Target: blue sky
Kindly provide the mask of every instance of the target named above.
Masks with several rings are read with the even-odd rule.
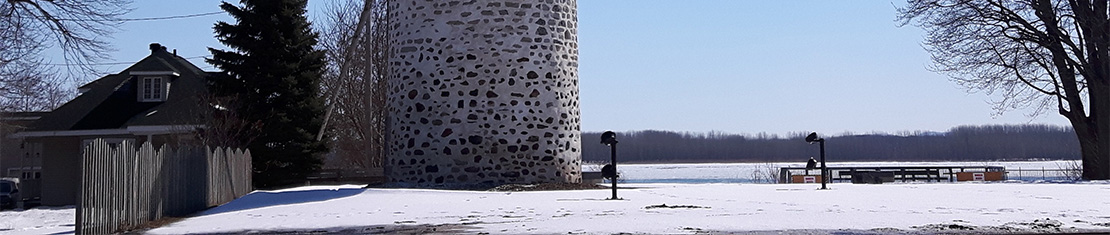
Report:
[[[922,30],[911,26],[899,28],[895,21],[895,8],[901,1],[735,1],[727,0],[679,1],[649,0],[578,0],[580,66],[579,70],[582,131],[668,130],[701,132],[714,131],[740,134],[806,132],[814,131],[827,134],[914,131],[943,131],[958,125],[1041,123],[1067,126],[1066,119],[1052,112],[1036,117],[1029,117],[1030,110],[1011,110],[997,117],[989,101],[1000,99],[981,93],[970,93],[941,75],[928,71],[929,55],[921,46]],[[117,51],[111,54],[111,62],[134,62],[149,54],[148,44],[156,41],[186,57],[210,56],[206,47],[224,48],[214,37],[211,28],[216,20],[231,20],[225,13],[188,19],[126,22],[112,40]],[[189,1],[136,1],[128,18],[186,15],[219,11],[219,1],[193,0]],[[314,0],[310,2],[310,19],[323,10],[328,1]],[[127,65],[102,66],[105,72],[114,73],[124,69]],[[198,58],[190,61],[208,70],[213,68]]]

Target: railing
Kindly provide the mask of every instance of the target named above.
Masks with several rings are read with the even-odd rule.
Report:
[[[851,180],[853,175],[857,172],[885,172],[894,173],[894,177],[892,180],[905,182],[908,181],[956,181],[956,173],[967,172],[1006,172],[1005,168],[1000,166],[853,166],[851,167],[827,167],[829,176],[829,182],[842,182]],[[809,171],[817,172],[812,174],[820,175],[820,168],[810,170],[800,167],[781,167],[778,183],[791,183],[793,175],[811,175]]]
[[[1082,169],[1050,169],[1043,167],[1039,168],[1020,168],[1007,170],[1007,175],[1009,179],[1029,181],[1042,180],[1077,180],[1081,178]]]
[[[137,151],[129,140],[114,147],[99,139],[85,147],[82,160],[81,189],[77,207],[76,230],[77,234],[107,234],[129,229],[166,216],[182,216],[230,201],[251,191],[251,157],[249,151],[218,148],[212,151],[206,147],[181,148],[175,151],[167,146],[156,149],[147,141]]]

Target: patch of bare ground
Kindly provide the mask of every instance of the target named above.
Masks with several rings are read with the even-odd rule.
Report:
[[[525,191],[546,191],[569,190],[580,190],[603,189],[607,189],[608,187],[595,184],[562,183],[544,183],[542,184],[533,184],[529,185],[517,184],[508,184],[495,187],[488,190],[489,191],[500,191],[504,192]]]
[[[564,183],[519,184],[497,184],[491,183],[469,184],[420,184],[398,183],[383,183],[379,184],[373,184],[365,186],[364,188],[415,188],[432,189],[455,190],[482,191],[515,192],[513,191],[545,191],[570,190],[609,189],[607,187],[596,184]]]
[[[132,228],[125,231],[119,232],[122,234],[142,234],[149,230],[160,227],[180,221],[186,218],[184,217],[163,217],[163,218],[145,223]]]

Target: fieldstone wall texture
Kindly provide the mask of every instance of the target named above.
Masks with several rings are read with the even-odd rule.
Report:
[[[386,164],[386,173],[392,182],[432,184],[581,182],[581,160],[577,69],[576,0],[395,0],[389,2],[392,29],[389,90],[390,122],[389,142],[390,154]]]

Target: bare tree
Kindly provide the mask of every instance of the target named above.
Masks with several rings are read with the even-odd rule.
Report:
[[[128,0],[9,0],[0,2],[0,111],[49,111],[71,97],[72,93],[63,88],[64,81],[54,68],[44,60],[42,54],[45,49],[55,47],[61,49],[64,61],[81,69],[69,71],[93,71],[92,63],[106,59],[109,49],[107,38],[122,21],[120,17],[127,12]]]
[[[71,94],[61,89],[61,79],[55,75],[53,68],[45,63],[41,56],[42,51],[48,46],[41,40],[43,32],[26,29],[34,27],[34,20],[29,18],[7,16],[0,19],[0,111],[10,112],[21,111],[47,111],[62,104]]]
[[[214,95],[205,93],[206,94],[199,94],[196,98],[198,107],[194,117],[182,117],[181,123],[203,123],[204,129],[198,131],[197,136],[202,145],[211,146],[241,148],[246,146],[256,138],[262,130],[262,122],[257,120],[253,121],[244,120],[234,109],[228,108],[237,106],[239,101],[232,97],[218,97]]]
[[[898,9],[898,18],[903,26],[911,23],[924,29],[927,33],[923,43],[932,56],[935,71],[948,75],[957,83],[971,89],[999,95],[1003,98],[997,102],[998,111],[1022,107],[1035,107],[1043,112],[1054,107],[1059,114],[1069,119],[1079,140],[1082,154],[1083,178],[1091,180],[1110,179],[1110,53],[1110,20],[1108,12],[1108,1],[1102,0],[908,0],[908,4]]]
[[[384,143],[386,123],[386,81],[388,53],[386,4],[384,0],[349,0],[328,5],[328,13],[322,24],[320,45],[327,51],[327,68],[322,83],[329,110],[327,128],[334,152],[340,161],[324,164],[364,167],[381,167],[385,154]]]
[[[129,11],[130,0],[7,0],[0,3],[0,20],[0,24],[14,27],[5,28],[5,34],[14,34],[17,40],[3,40],[0,44],[30,44],[52,41],[51,46],[56,46],[63,51],[64,59],[67,63],[78,65],[86,71],[93,71],[91,64],[108,58],[108,53],[111,49],[108,39],[123,21],[121,17]],[[6,49],[11,48],[5,45],[0,47]]]

